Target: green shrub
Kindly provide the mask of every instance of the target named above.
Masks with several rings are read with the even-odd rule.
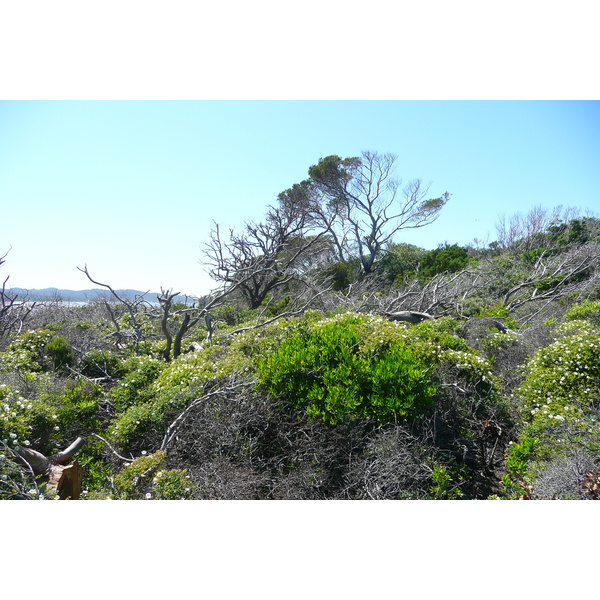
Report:
[[[588,322],[597,327],[600,327],[600,300],[587,300],[570,308],[564,316],[564,321],[568,321],[583,320]]]
[[[109,395],[111,400],[118,412],[122,412],[134,405],[147,401],[153,397],[153,392],[150,388],[151,384],[156,380],[166,365],[164,362],[149,356],[136,356],[128,359],[121,365],[125,373],[118,385],[113,388]]]
[[[56,400],[60,426],[67,430],[72,429],[78,432],[86,430],[94,430],[97,425],[97,419],[98,403],[102,395],[102,388],[100,385],[81,379],[74,381],[70,380],[66,384],[64,388]]]
[[[138,457],[135,461],[125,466],[114,478],[114,483],[117,499],[156,499],[169,500],[186,499],[194,497],[196,488],[186,475],[186,471],[176,469],[168,470],[164,468],[165,456],[163,452],[157,452],[151,455]]]
[[[90,378],[109,377],[117,378],[121,376],[124,370],[122,361],[116,353],[106,350],[92,350],[84,356],[79,365],[79,369],[82,374]]]
[[[71,365],[73,361],[71,349],[67,340],[49,329],[37,329],[39,330],[25,332],[9,345],[7,349],[0,358],[0,367],[4,366],[4,370],[14,370],[32,372],[59,370]]]
[[[46,354],[52,362],[52,366],[54,370],[64,369],[64,367],[72,365],[73,360],[72,353],[69,343],[63,336],[54,336],[48,343],[46,347]]]
[[[450,245],[446,244],[425,253],[420,262],[419,275],[425,278],[430,278],[438,274],[445,273],[451,273],[459,271],[467,266],[471,261],[468,250],[455,244]]]
[[[525,378],[521,386],[516,390],[522,427],[519,443],[511,445],[507,461],[508,473],[512,481],[530,479],[552,460],[581,448],[593,454],[600,452],[600,424],[598,420],[598,409],[600,405],[600,333],[587,329],[559,339],[547,347],[538,350],[527,364]]]
[[[453,477],[446,467],[440,464],[435,464],[431,478],[432,484],[429,491],[431,499],[438,500],[446,499],[453,500],[462,498],[464,495],[457,484],[453,481]]]
[[[427,374],[428,368],[402,339],[381,339],[379,344],[369,336],[367,324],[369,319],[359,315],[347,314],[318,322],[313,325],[305,325],[283,342],[276,352],[259,362],[258,369],[261,387],[273,395],[285,395],[295,408],[303,407],[312,418],[334,425],[347,420],[374,419],[380,423],[407,419],[431,407],[435,387]]]

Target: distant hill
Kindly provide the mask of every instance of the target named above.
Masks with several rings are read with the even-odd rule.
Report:
[[[105,289],[98,288],[83,290],[71,290],[54,288],[34,289],[27,289],[15,287],[7,290],[8,293],[15,294],[23,297],[25,296],[30,300],[43,301],[60,300],[68,302],[86,302],[99,299],[114,299],[111,293]],[[133,300],[138,296],[144,295],[146,300],[155,303],[160,294],[153,292],[143,292],[138,290],[128,289],[116,289],[115,292],[121,297],[128,300]],[[185,302],[185,296],[176,296],[176,301],[181,302]]]

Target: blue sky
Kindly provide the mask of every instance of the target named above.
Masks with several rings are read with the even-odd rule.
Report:
[[[31,101],[1,101],[0,106],[0,200],[4,225],[0,243],[0,254],[11,249],[1,274],[11,285],[28,288],[50,287],[84,289],[91,285],[75,267],[87,264],[93,277],[112,286],[157,291],[161,286],[192,295],[206,293],[213,285],[200,262],[212,219],[226,228],[261,218],[278,193],[307,177],[308,167],[326,155],[357,156],[363,149],[397,154],[397,175],[405,181],[418,177],[431,184],[432,197],[449,190],[453,197],[434,225],[400,233],[396,239],[431,249],[444,242],[466,244],[476,239],[494,241],[498,215],[524,212],[534,206],[571,206],[600,211],[600,103],[592,101]]]

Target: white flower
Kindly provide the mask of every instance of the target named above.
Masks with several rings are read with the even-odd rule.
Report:
[[[152,498],[152,494],[150,493],[146,493],[145,497],[147,498],[145,499],[150,499]]]

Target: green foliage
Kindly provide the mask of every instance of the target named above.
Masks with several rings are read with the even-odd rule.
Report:
[[[29,331],[22,334],[8,346],[7,350],[0,357],[0,369],[33,372],[60,370],[71,365],[73,361],[71,348],[67,340],[50,329],[46,328],[33,331]]]
[[[352,258],[347,260],[334,263],[323,270],[321,274],[323,281],[329,282],[334,291],[341,291],[347,289],[360,275],[360,260],[356,258]]]
[[[150,455],[138,457],[135,461],[125,466],[114,478],[115,494],[116,499],[151,499],[172,500],[193,498],[197,487],[187,478],[185,470],[173,469],[169,470],[164,468],[165,462],[165,455],[161,451]]]
[[[600,236],[600,220],[594,217],[585,217],[581,218],[573,219],[567,223],[561,223],[557,225],[552,225],[548,228],[547,237],[550,244],[555,244],[563,248],[573,245],[580,245],[593,240],[598,240]]]
[[[82,429],[93,430],[97,427],[97,420],[98,402],[102,396],[102,389],[100,385],[89,382],[81,378],[80,380],[67,382],[67,383],[57,399],[58,420],[61,426],[67,430],[73,429],[78,431]]]
[[[501,322],[509,329],[518,329],[519,327],[518,323],[510,313],[506,306],[501,303],[497,303],[493,305],[481,310],[477,313],[477,317],[482,318],[491,317],[489,318],[494,318]]]
[[[374,419],[380,423],[407,419],[431,407],[435,387],[427,374],[427,366],[419,360],[410,347],[399,339],[392,343],[382,340],[379,347],[365,327],[366,318],[358,315],[347,314],[304,327],[281,344],[279,350],[259,363],[258,370],[261,386],[274,396],[285,395],[295,408],[305,408],[310,417],[332,425],[355,419]]]
[[[390,244],[383,255],[376,264],[376,273],[384,276],[389,283],[395,282],[399,285],[416,274],[419,268],[420,262],[427,253],[427,251],[419,247],[405,243],[399,244]]]
[[[419,274],[423,277],[430,278],[438,274],[445,273],[451,273],[459,271],[467,266],[471,260],[467,249],[456,244],[450,245],[446,244],[435,249],[425,253],[420,262]]]
[[[523,495],[527,495],[529,491],[527,478],[529,471],[529,463],[535,458],[538,444],[537,439],[524,435],[519,443],[511,443],[507,452],[506,467],[506,474],[502,476],[502,483],[507,493],[512,497],[519,497]]]
[[[261,306],[264,307],[264,312],[265,316],[272,317],[276,316],[284,312],[289,305],[291,301],[290,295],[287,295],[277,301],[273,301],[273,298],[271,294],[268,294]]]
[[[430,490],[431,499],[438,500],[452,500],[461,499],[464,495],[459,486],[453,482],[453,477],[446,467],[438,463],[434,465],[432,476],[432,483]]]
[[[564,316],[563,320],[568,322],[578,320],[583,320],[588,322],[595,326],[600,328],[600,300],[587,300],[570,308]]]
[[[110,391],[110,398],[118,412],[121,412],[138,403],[146,401],[153,397],[153,393],[149,388],[150,384],[155,381],[165,367],[166,366],[164,362],[149,356],[135,356],[128,359],[123,363],[122,367],[125,373],[117,386]]]
[[[79,371],[84,375],[91,378],[96,378],[108,376],[115,378],[120,377],[124,370],[123,363],[120,357],[114,352],[106,350],[99,350],[93,349],[86,354],[79,364]]]

